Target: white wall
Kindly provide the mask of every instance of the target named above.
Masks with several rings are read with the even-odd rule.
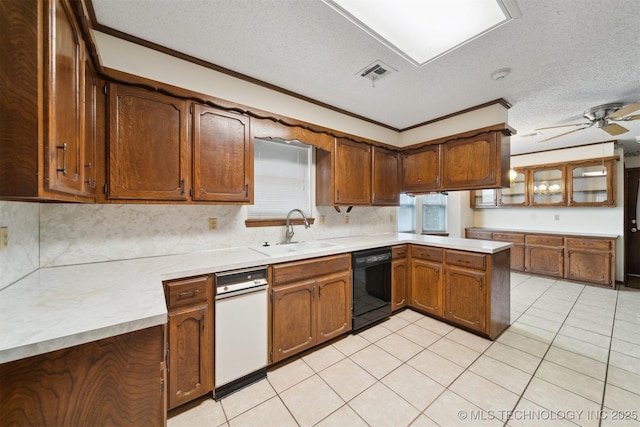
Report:
[[[604,147],[605,157],[615,154],[620,156],[621,161],[617,162],[617,169],[616,174],[617,184],[616,207],[610,208],[544,208],[540,207],[530,208],[475,209],[474,214],[473,226],[480,227],[549,232],[571,232],[589,234],[617,235],[616,248],[616,280],[623,281],[624,255],[623,227],[624,207],[624,181],[623,156],[622,149],[614,149],[613,143]],[[513,156],[511,162],[512,167],[602,157],[603,146],[596,145],[563,150],[550,151],[524,156]]]

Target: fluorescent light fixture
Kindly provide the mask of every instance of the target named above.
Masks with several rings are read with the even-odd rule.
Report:
[[[514,0],[323,0],[324,2],[375,38],[416,66],[421,66],[430,62],[466,43],[514,19],[521,18],[521,13]]]
[[[583,177],[596,176],[605,176],[607,175],[607,171],[603,169],[603,170],[598,171],[594,171],[584,172],[582,174]]]

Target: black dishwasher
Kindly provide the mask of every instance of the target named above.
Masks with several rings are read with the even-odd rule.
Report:
[[[353,310],[352,331],[358,331],[391,315],[391,263],[392,255],[390,246],[354,252],[352,254],[353,282]]]

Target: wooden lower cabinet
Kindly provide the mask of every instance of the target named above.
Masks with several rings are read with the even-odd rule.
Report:
[[[485,302],[486,276],[484,271],[471,270],[453,266],[448,266],[446,270],[445,282],[445,297],[446,305],[444,311],[445,318],[468,328],[476,330],[483,333],[485,329],[486,306]]]
[[[414,245],[410,245],[410,276],[411,288],[409,305],[418,311],[444,320],[492,339],[496,338],[510,325],[510,291],[509,250],[488,254],[437,248]]]
[[[514,232],[502,230],[470,228],[466,230],[466,238],[511,242],[515,246],[511,247],[511,269],[528,273],[612,287],[615,286],[615,236],[584,236],[572,234],[556,234],[537,232]]]
[[[338,255],[274,265],[270,268],[272,280],[271,301],[272,299],[271,318],[271,346],[270,359],[273,364],[351,330],[352,316],[352,286],[350,254]]]
[[[604,285],[610,285],[612,274],[615,270],[615,258],[612,251],[615,247],[613,241],[599,240],[592,240],[576,238],[566,238],[566,269],[565,273],[566,277],[572,280],[583,281]]]
[[[407,306],[409,297],[409,271],[407,255],[407,245],[397,245],[392,247],[392,294],[391,305],[392,311],[394,311]]]
[[[165,282],[165,293],[169,310],[168,322],[167,364],[168,370],[168,408],[171,409],[190,401],[213,390],[213,330],[214,326],[213,313],[213,284],[211,276],[200,276],[196,277]]]
[[[0,364],[0,425],[48,425],[52,426],[129,425],[166,426],[166,403],[164,381],[165,374],[164,355],[164,325],[160,325],[16,361]]]
[[[411,306],[419,309],[425,312],[442,317],[443,311],[442,264],[434,262],[417,259],[411,259]]]

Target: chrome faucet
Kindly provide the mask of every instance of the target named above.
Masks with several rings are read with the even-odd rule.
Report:
[[[291,243],[291,240],[294,234],[293,227],[290,221],[290,215],[294,212],[298,212],[302,215],[304,223],[305,229],[307,229],[311,226],[306,216],[302,210],[298,209],[293,209],[289,211],[286,217],[285,239],[284,243],[286,244]]]

